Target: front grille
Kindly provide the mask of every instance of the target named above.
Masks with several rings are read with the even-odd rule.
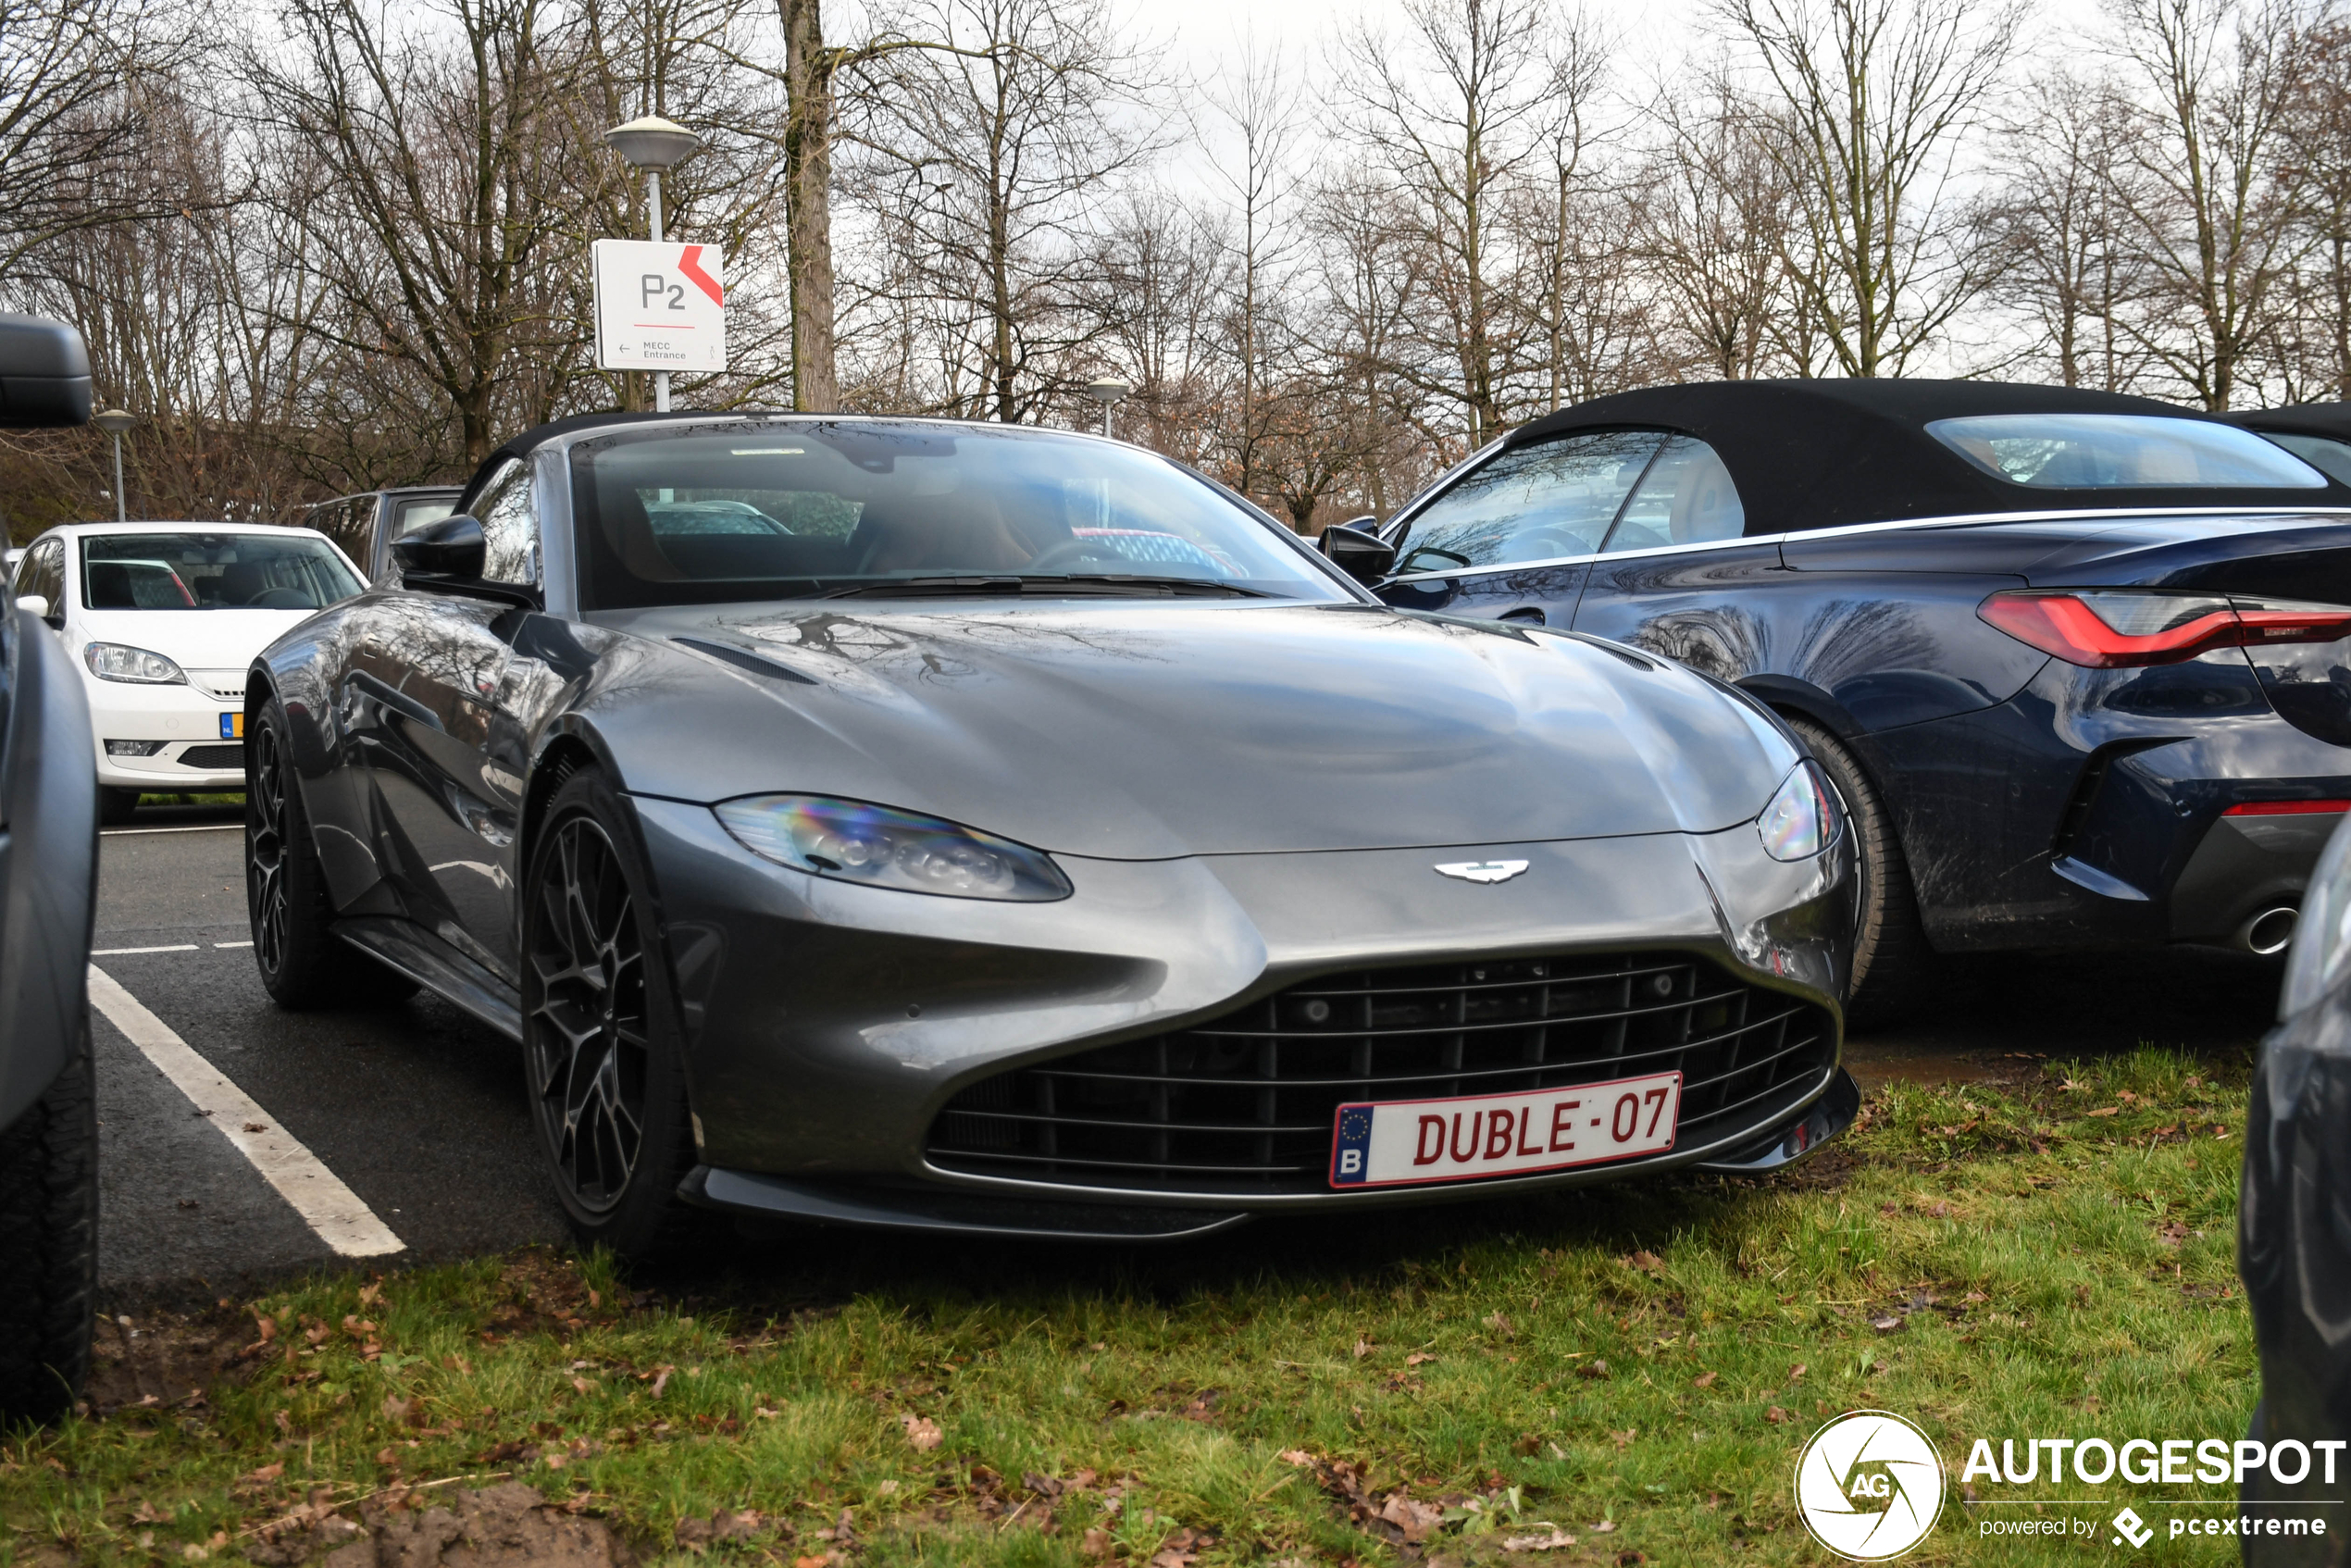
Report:
[[[1245,1195],[1325,1191],[1336,1112],[1340,1103],[1549,1089],[1675,1069],[1684,1074],[1677,1147],[1688,1148],[1769,1125],[1833,1064],[1834,1028],[1825,1010],[1738,981],[1711,962],[1685,953],[1650,953],[1445,964],[1320,976],[1196,1027],[1076,1053],[989,1077],[955,1095],[932,1125],[926,1152],[940,1169],[1062,1184]]]
[[[243,746],[240,743],[190,745],[176,759],[180,765],[205,770],[241,769],[243,765]]]

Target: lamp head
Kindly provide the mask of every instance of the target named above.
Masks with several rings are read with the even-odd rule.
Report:
[[[1124,399],[1133,391],[1130,384],[1121,380],[1105,378],[1090,381],[1086,388],[1087,394],[1094,400],[1107,406]]]
[[[641,168],[668,169],[697,151],[703,140],[695,133],[664,118],[649,116],[610,129],[603,134],[608,143],[631,164]]]
[[[118,408],[100,412],[92,417],[91,422],[102,430],[113,436],[120,436],[131,430],[138,422],[136,416]]]

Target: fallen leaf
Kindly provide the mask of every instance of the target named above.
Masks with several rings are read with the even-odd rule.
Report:
[[[243,1130],[248,1133],[260,1133],[267,1130],[267,1124],[259,1122],[245,1122]]]
[[[1789,1413],[1781,1407],[1773,1405],[1767,1408],[1763,1417],[1767,1423],[1775,1425],[1786,1423],[1790,1418]]]
[[[1638,1429],[1628,1429],[1622,1431],[1614,1431],[1610,1434],[1617,1448],[1622,1450],[1630,1446],[1638,1437]]]
[[[1577,1367],[1577,1375],[1587,1379],[1605,1380],[1610,1376],[1609,1365],[1604,1359],[1596,1359]]]
[[[1719,1372],[1709,1371],[1693,1379],[1692,1386],[1698,1388],[1704,1388],[1712,1386],[1719,1378]]]
[[[275,1480],[283,1475],[285,1467],[283,1462],[274,1462],[256,1469],[245,1475],[242,1479],[253,1483],[265,1483]]]
[[[1280,1451],[1278,1458],[1294,1466],[1304,1467],[1312,1467],[1315,1462],[1313,1456],[1305,1450],[1293,1449]]]
[[[939,1448],[943,1442],[943,1433],[938,1423],[928,1418],[910,1413],[901,1416],[901,1425],[910,1444],[919,1451],[927,1452]]]
[[[1519,1457],[1532,1457],[1538,1453],[1542,1445],[1542,1439],[1532,1434],[1526,1434],[1515,1440],[1512,1446],[1512,1452]]]
[[[1590,1526],[1594,1534],[1605,1534],[1613,1533],[1617,1528],[1616,1523],[1611,1519],[1605,1519]]]
[[[378,1283],[372,1283],[362,1288],[357,1294],[357,1300],[360,1305],[368,1306],[379,1302],[382,1298],[381,1285]]]
[[[2109,1106],[2091,1110],[2087,1114],[2091,1117],[2110,1117],[2119,1114],[2120,1107],[2114,1106]]]
[[[1986,1302],[1989,1299],[1985,1294],[1980,1291],[1971,1290],[1961,1298],[1962,1303],[1976,1304]]]
[[[1787,1376],[1788,1382],[1792,1384],[1805,1376],[1809,1369],[1808,1363],[1798,1363],[1791,1365]]]
[[[575,1375],[570,1380],[572,1385],[578,1392],[583,1395],[592,1392],[594,1387],[588,1380],[581,1376]]]
[[[651,1386],[650,1397],[656,1400],[661,1398],[674,1368],[666,1365],[660,1367]]]
[[[1086,1556],[1098,1559],[1110,1557],[1113,1549],[1113,1540],[1109,1531],[1099,1527],[1090,1527],[1084,1532],[1080,1549]],[[808,1568],[804,1561],[795,1568]]]
[[[1354,1359],[1360,1360],[1371,1355],[1375,1348],[1372,1342],[1363,1338],[1359,1338],[1352,1351]]]
[[[1499,1311],[1483,1319],[1484,1325],[1505,1339],[1514,1338],[1516,1334],[1515,1327],[1510,1319]]]
[[[1553,1526],[1547,1535],[1506,1536],[1501,1545],[1505,1551],[1546,1551],[1575,1546],[1577,1537],[1563,1533]]]
[[[1882,1334],[1901,1331],[1905,1325],[1901,1318],[1889,1314],[1873,1315],[1870,1320],[1872,1327]]]
[[[1408,1368],[1436,1362],[1439,1358],[1432,1353],[1415,1351],[1407,1355],[1405,1363]]]
[[[1625,1266],[1653,1274],[1662,1273],[1664,1266],[1661,1260],[1650,1251],[1637,1251],[1622,1260]]]
[[[1417,1544],[1426,1539],[1442,1522],[1443,1509],[1437,1505],[1417,1501],[1399,1491],[1388,1493],[1376,1517],[1393,1525],[1400,1532],[1404,1544]]]

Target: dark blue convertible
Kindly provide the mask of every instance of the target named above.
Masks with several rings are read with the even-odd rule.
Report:
[[[1850,803],[1869,880],[1852,1011],[1860,1023],[1901,1004],[1935,952],[2197,942],[2282,952],[2313,861],[2351,799],[2351,487],[2281,444],[2224,421],[2126,395],[1980,382],[1820,380],[1712,383],[1631,392],[1556,412],[1485,448],[1378,529],[1333,529],[1325,548],[1398,607],[1561,627],[1662,653],[1763,698],[1811,745]]]

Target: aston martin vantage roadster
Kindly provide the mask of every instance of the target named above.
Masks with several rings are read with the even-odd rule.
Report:
[[[491,455],[450,516],[396,540],[385,579],[288,632],[254,664],[246,693],[249,907],[261,980],[284,1006],[345,1005],[429,988],[518,1043],[545,1165],[579,1237],[629,1252],[653,1246],[681,1203],[747,1214],[948,1231],[1135,1239],[1201,1235],[1262,1213],[1509,1196],[1673,1168],[1768,1173],[1847,1126],[1860,1101],[1838,1059],[1858,875],[1843,801],[1763,703],[1673,662],[1581,635],[1388,608],[1268,515],[1188,468],[1129,445],[1035,429],[894,419],[681,414],[596,417],[539,428]]]

